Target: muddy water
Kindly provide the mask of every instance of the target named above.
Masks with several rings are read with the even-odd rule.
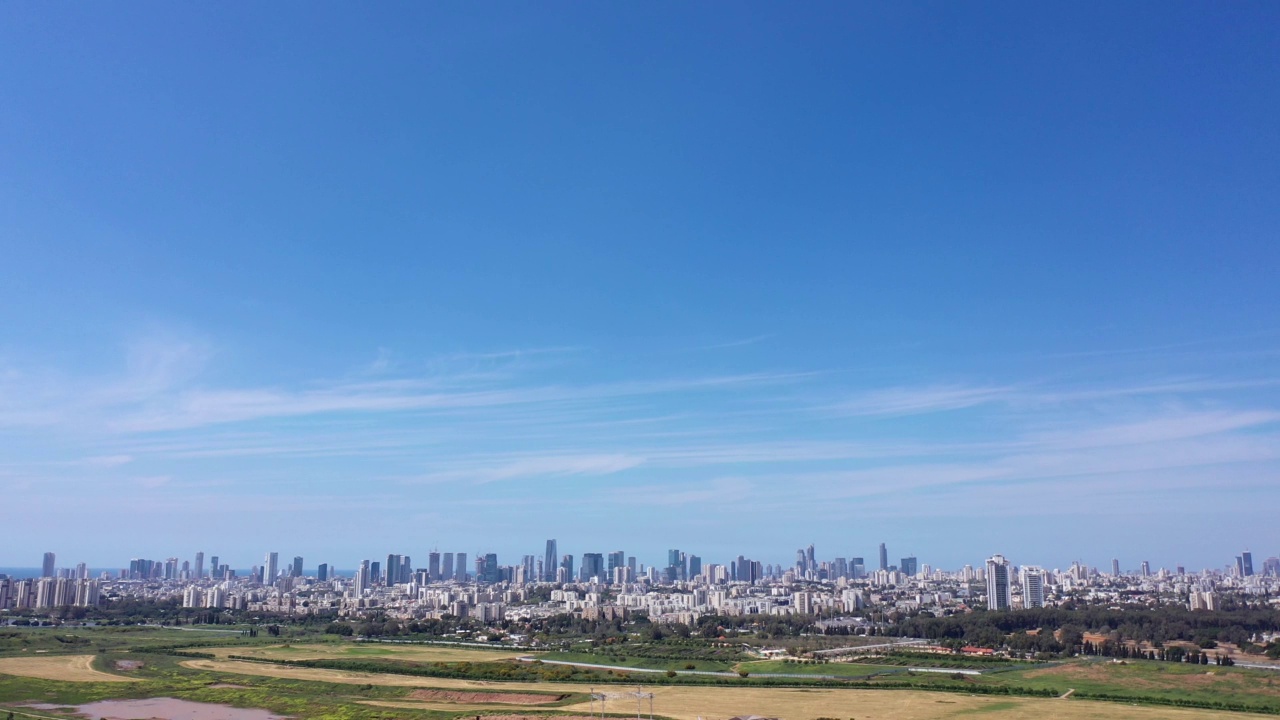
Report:
[[[236,708],[224,705],[194,702],[170,698],[153,698],[140,700],[115,700],[103,701],[77,706],[75,711],[91,720],[285,720],[284,716],[275,715],[265,710]]]

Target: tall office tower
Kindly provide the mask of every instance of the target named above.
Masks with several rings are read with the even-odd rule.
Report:
[[[274,582],[278,575],[278,552],[268,552],[264,560],[263,584],[270,584]]]
[[[429,553],[428,574],[429,579],[433,581],[437,581],[441,579],[441,554],[437,551],[432,551]]]
[[[484,556],[484,568],[487,582],[496,583],[501,581],[502,577],[498,562],[498,556],[494,553],[489,553]]]
[[[600,553],[583,553],[580,574],[580,578],[582,582],[590,582],[592,578],[597,578],[602,581],[608,581],[604,574],[604,556]]]
[[[450,552],[443,553],[442,561],[441,576],[437,579],[446,580],[451,580],[455,579],[454,574],[454,553]]]
[[[1185,567],[1180,565],[1176,566],[1176,573],[1179,577],[1185,575]]]
[[[695,555],[688,555],[688,575],[689,579],[696,577],[702,573],[702,561],[700,557]]]
[[[1021,576],[1023,590],[1024,608],[1044,608],[1045,588],[1045,573],[1043,569],[1033,566],[1022,567]]]
[[[395,584],[398,580],[401,556],[396,554],[388,554],[385,566],[385,580],[384,585],[389,587]]]
[[[466,582],[468,578],[467,571],[467,553],[456,553],[455,558],[455,579],[460,582]]]
[[[361,595],[372,586],[372,575],[373,571],[372,566],[369,560],[362,560],[356,573],[353,588],[357,595]]]
[[[879,570],[888,570],[888,555],[885,543],[880,543],[879,548]]]
[[[614,569],[624,566],[625,562],[625,551],[615,551],[609,553],[607,557],[607,565],[606,569],[608,578],[614,578]]]
[[[378,561],[372,561],[370,564],[370,583],[375,584],[381,582],[383,577],[381,563]]]
[[[1252,561],[1252,556],[1250,551],[1244,551],[1241,556],[1242,560],[1242,576],[1247,577],[1252,576],[1254,573]]]
[[[303,576],[303,558],[300,556],[294,556],[290,572],[291,577],[299,578]]]
[[[632,579],[638,577],[637,562],[635,556],[629,556],[627,560],[627,567],[629,568]]]
[[[211,556],[210,573],[211,577],[216,580],[221,580],[223,579],[220,567],[220,560],[219,556]]]
[[[178,577],[178,558],[169,558],[165,560],[164,569],[164,579],[168,580],[177,579]]]
[[[544,558],[544,569],[545,575],[544,580],[551,582],[555,582],[555,569],[557,565],[558,556],[557,543],[556,539],[547,539],[546,544]]]
[[[849,559],[849,569],[850,577],[854,579],[858,579],[865,576],[865,562],[863,557],[854,557]]]
[[[55,553],[51,552],[45,552],[43,558],[42,577],[53,577],[55,572]]]
[[[1001,555],[995,555],[986,561],[987,601],[989,610],[1008,610],[1012,607],[1010,580],[1009,574],[1010,570],[1008,560]]]
[[[809,573],[816,573],[818,569],[815,554],[815,548],[813,544],[810,544],[806,549],[805,554],[806,568]]]
[[[1143,577],[1149,577],[1151,573],[1150,570],[1150,565],[1148,561],[1143,561],[1141,565],[1141,573]]]
[[[82,562],[77,564],[74,576],[77,579],[88,579],[88,569],[85,563]]]
[[[899,569],[903,574],[909,577],[915,576],[918,571],[918,559],[914,556],[909,556],[901,559]]]
[[[687,574],[687,570],[685,566],[686,558],[684,553],[677,549],[672,549],[668,551],[668,568],[671,570],[675,580],[682,580],[686,578]]]
[[[410,582],[412,578],[413,572],[411,556],[407,555],[402,555],[401,560],[398,581],[402,583]]]
[[[1112,559],[1112,575],[1116,577],[1120,577],[1120,565],[1118,559]]]
[[[485,561],[485,557],[478,552],[474,562],[475,572],[475,581],[478,583],[487,581],[487,575]]]
[[[807,574],[808,570],[806,557],[803,549],[797,549],[796,552],[795,571],[796,575],[802,578]]]
[[[574,570],[574,557],[570,554],[566,554],[561,557],[560,569],[564,570],[565,579],[563,581],[557,580],[559,582],[573,582],[575,577]]]
[[[198,551],[195,556],[195,579],[199,580],[204,578],[204,554],[202,551]]]
[[[535,577],[540,578],[545,576],[545,573],[534,575],[539,564],[538,559],[533,555],[523,555],[521,562],[521,581],[525,583],[532,583]]]
[[[317,581],[324,582],[329,579],[329,567],[327,563],[321,563],[317,569]]]

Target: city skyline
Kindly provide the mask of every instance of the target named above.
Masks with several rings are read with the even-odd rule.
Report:
[[[289,6],[86,6],[3,3],[0,17],[0,268],[0,516],[10,560],[25,565],[50,547],[87,549],[105,562],[181,542],[260,564],[266,547],[343,561],[450,545],[512,558],[542,557],[548,528],[577,550],[695,548],[700,557],[773,556],[810,543],[876,559],[876,544],[950,568],[1004,551],[1050,566],[1082,557],[1099,566],[1119,552],[1160,566],[1218,567],[1229,547],[1251,545],[1265,558],[1280,544],[1272,509],[1280,506],[1280,203],[1277,65],[1280,5],[1186,5],[1157,14],[1144,7],[1043,6],[779,5],[579,7],[557,14],[529,4],[494,15],[466,5],[327,6],[302,15]],[[1216,547],[1190,528],[1244,528]]]
[[[219,566],[236,572],[258,572],[260,576],[302,575],[303,569],[354,574],[367,564],[385,573],[387,568],[397,567],[397,578],[406,578],[414,572],[427,571],[432,577],[480,576],[481,562],[491,559],[500,567],[524,566],[532,582],[566,582],[557,578],[554,570],[568,563],[569,577],[574,578],[589,570],[584,564],[573,573],[574,562],[581,557],[600,564],[598,570],[604,569],[605,553],[584,549],[577,553],[551,554],[559,545],[558,539],[547,539],[545,556],[515,553],[506,554],[484,550],[475,551],[476,572],[466,566],[468,552],[433,549],[425,553],[426,563],[412,564],[412,554],[390,553],[380,566],[377,553],[359,560],[348,560],[348,565],[311,560],[312,565],[303,565],[306,554],[294,557],[283,572],[278,563],[279,551],[267,551],[261,563],[218,562],[227,556],[211,555],[210,577]],[[1148,558],[1136,558],[1128,564],[1115,556],[1095,563],[1079,557],[1060,564],[1016,557],[1009,560],[1000,552],[952,566],[922,560],[916,555],[903,556],[898,563],[886,563],[887,543],[879,543],[880,563],[873,563],[875,557],[839,552],[817,553],[813,543],[796,551],[796,562],[791,565],[766,555],[753,561],[784,570],[793,567],[815,572],[819,565],[836,568],[844,562],[851,571],[855,564],[868,574],[877,570],[893,570],[913,577],[922,567],[951,572],[989,562],[994,558],[1023,572],[1044,573],[1040,565],[1057,570],[1079,564],[1113,575],[1126,574],[1145,576],[1164,570],[1181,575],[1187,570],[1231,573],[1233,567],[1239,576],[1246,577],[1260,573],[1253,563],[1253,551],[1248,547],[1218,565],[1195,566],[1184,562],[1154,563]],[[611,578],[614,567],[627,566],[634,575],[638,566],[662,569],[679,565],[686,569],[673,579],[683,579],[696,575],[704,563],[727,565],[732,563],[733,557],[708,558],[678,549],[668,548],[664,564],[648,562],[649,555],[659,556],[663,553],[638,553],[622,550],[608,552],[608,570],[598,574]],[[165,552],[143,562],[190,569],[199,577],[203,576],[205,551],[195,551],[190,558],[174,557],[158,560]],[[0,565],[0,570],[40,570],[31,577],[50,577],[55,569],[68,571],[72,568],[56,564],[57,552],[47,551],[42,554],[42,566]],[[86,569],[113,573],[124,566],[120,564],[96,564],[79,560],[75,567],[78,574]],[[1263,554],[1262,572],[1280,572],[1280,551],[1273,555]],[[520,563],[501,561],[518,556],[522,558]],[[549,570],[547,558],[555,559]],[[534,566],[543,570],[540,574],[532,571]],[[134,556],[132,562],[139,563],[139,556]],[[739,553],[738,560],[748,557]]]

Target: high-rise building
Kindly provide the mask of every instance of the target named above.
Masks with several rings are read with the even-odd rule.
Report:
[[[888,555],[886,545],[882,542],[879,546],[879,569],[883,571],[888,569]]]
[[[556,582],[555,569],[557,566],[558,555],[557,542],[555,539],[547,539],[544,556],[544,580],[548,582]]]
[[[223,578],[220,569],[220,560],[219,556],[211,556],[210,573],[211,577],[216,580],[222,580]]]
[[[1033,566],[1022,567],[1021,576],[1023,591],[1023,608],[1044,608],[1045,594],[1045,572],[1041,568]]]
[[[575,579],[574,570],[574,557],[570,554],[566,554],[562,556],[560,567],[564,572],[564,582],[571,582]]]
[[[373,572],[372,565],[369,560],[362,560],[357,570],[354,582],[353,589],[357,595],[361,595],[370,588],[373,582]]]
[[[687,578],[686,555],[678,549],[670,549],[668,552],[668,562],[667,566],[670,574],[673,580],[683,580]]]
[[[625,551],[618,551],[610,552],[607,557],[607,577],[611,579],[614,577],[616,568],[625,566]]]
[[[388,554],[385,567],[386,568],[384,585],[389,587],[395,584],[399,581],[399,573],[401,562],[401,556],[396,554]]]
[[[196,580],[201,580],[204,576],[204,553],[200,551],[195,554],[195,566],[194,571]]]
[[[327,581],[329,578],[329,567],[327,563],[321,563],[317,569],[317,577],[318,581],[323,582]]]
[[[383,581],[383,577],[381,563],[377,561],[370,562],[370,579],[371,583],[376,584]]]
[[[467,563],[467,553],[456,553],[455,558],[455,579],[460,582],[466,582],[468,578]]]
[[[1151,574],[1149,561],[1144,560],[1141,565],[1141,573],[1142,577],[1149,577]]]
[[[300,556],[294,556],[290,571],[290,577],[299,578],[303,576],[303,558]]]
[[[1119,559],[1112,559],[1112,576],[1119,577],[1121,573],[1120,568]]]
[[[689,579],[693,579],[702,573],[702,561],[699,555],[688,555],[688,573]]]
[[[806,571],[810,573],[816,573],[818,568],[815,555],[815,548],[813,544],[810,544],[805,551],[805,561]]]
[[[436,581],[441,580],[441,554],[437,551],[432,550],[429,554],[428,573],[429,580]]]
[[[1247,577],[1252,576],[1254,573],[1252,559],[1252,555],[1250,551],[1244,551],[1241,556],[1242,560],[1242,576]]]
[[[455,579],[454,567],[454,553],[450,552],[445,552],[442,557],[441,577],[439,579],[448,581]]]
[[[996,555],[986,560],[987,605],[990,610],[1008,610],[1012,607],[1010,580],[1009,574],[1010,570],[1008,560],[1001,555]]]
[[[278,575],[278,552],[268,552],[264,560],[263,579],[263,584],[270,584],[274,582]]]
[[[909,577],[915,576],[918,571],[918,559],[914,556],[909,556],[901,559],[899,569],[903,574]]]
[[[477,580],[492,583],[496,583],[502,581],[501,572],[498,563],[498,559],[496,553],[488,553],[482,558],[477,557]],[[481,578],[481,569],[483,572],[483,578]]]
[[[42,577],[53,577],[55,573],[55,567],[56,557],[54,552],[45,552],[43,556]]]
[[[596,578],[605,583],[608,579],[605,575],[604,556],[600,553],[584,553],[582,557],[582,561],[580,573],[580,578],[582,582],[589,582],[592,578]]]

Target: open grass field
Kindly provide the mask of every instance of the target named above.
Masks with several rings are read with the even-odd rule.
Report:
[[[536,655],[538,659],[552,661],[614,666],[619,667],[665,670],[683,670],[687,669],[703,671],[729,672],[733,670],[735,663],[714,660],[692,659],[672,659],[628,656],[624,654],[606,654],[582,652],[549,652]]]
[[[1142,706],[1071,699],[993,698],[960,694],[902,690],[786,689],[742,687],[655,687],[644,687],[644,691],[655,693],[654,713],[678,720],[719,720],[737,715],[752,714],[781,717],[785,720],[814,720],[821,717],[856,718],[860,720],[917,720],[978,717],[993,718],[1051,717],[1066,720],[1155,720],[1159,718],[1189,720],[1193,718],[1238,719],[1268,717],[1252,714]],[[584,688],[577,684],[484,682],[437,678],[417,678],[393,675],[293,667],[236,661],[186,660],[182,665],[196,669],[339,684],[458,689],[491,692],[581,692]],[[377,700],[404,709],[441,710],[441,703],[404,699]],[[588,705],[581,703],[554,708],[559,712],[583,712]],[[634,701],[629,705],[618,699],[615,712],[634,711]],[[611,692],[625,692],[626,688],[614,686],[601,689]]]
[[[0,657],[0,674],[42,679],[72,682],[134,682],[134,678],[108,673],[93,668],[94,655],[38,655],[27,657]]]
[[[1132,661],[1122,664],[1105,661],[1087,661],[1070,663],[1048,668],[1014,671],[994,676],[1002,682],[1025,687],[1074,688],[1078,694],[1126,692],[1135,693],[1170,699],[1187,698],[1209,701],[1229,698],[1233,701],[1269,706],[1280,711],[1280,672],[1230,667],[1192,665],[1151,661]]]
[[[856,663],[833,662],[822,664],[805,664],[789,663],[778,660],[765,660],[741,663],[735,669],[745,670],[752,674],[776,674],[829,676],[845,678],[859,678],[884,673],[902,673],[906,669],[896,666],[886,666]]]
[[[223,658],[233,655],[283,660],[328,659],[389,659],[419,662],[474,662],[499,661],[528,655],[528,651],[458,647],[417,644],[398,644],[352,643],[340,643],[283,645],[278,644],[250,647],[235,646],[200,649]]]
[[[356,643],[314,636],[304,641],[223,638],[219,641],[236,645],[192,648],[218,656],[214,659],[180,658],[164,654],[164,648],[191,644],[200,636],[166,629],[88,629],[70,631],[47,629],[20,632],[7,638],[19,646],[0,653],[0,706],[14,707],[28,701],[77,703],[112,698],[170,697],[264,709],[305,720],[457,720],[547,713],[566,717],[585,715],[587,684],[558,682],[505,682],[304,667],[230,660],[229,655],[255,656],[264,660],[338,659],[425,662],[504,662],[524,652],[448,646]],[[822,666],[767,661],[751,661],[737,665],[755,675],[776,673],[844,676],[854,680],[878,673],[890,673],[869,682],[910,683],[912,688],[769,687],[720,678],[735,685],[645,685],[643,690],[655,693],[654,713],[673,720],[719,720],[744,713],[774,716],[787,720],[846,719],[1014,718],[1040,716],[1074,720],[1258,718],[1264,715],[1089,699],[1088,695],[1141,696],[1150,701],[1227,701],[1280,710],[1280,672],[1149,662],[1114,663],[1082,661],[955,679],[945,674],[908,674],[903,667],[831,662]],[[985,685],[1073,693],[1068,699],[977,694]],[[611,700],[611,713],[635,712],[635,701]],[[632,687],[612,684],[595,688],[610,693],[628,692]],[[637,665],[651,666],[662,659],[636,657]],[[669,661],[679,666],[719,661]],[[601,661],[599,654],[586,654],[584,662]],[[927,691],[933,686],[950,688],[951,692]]]

